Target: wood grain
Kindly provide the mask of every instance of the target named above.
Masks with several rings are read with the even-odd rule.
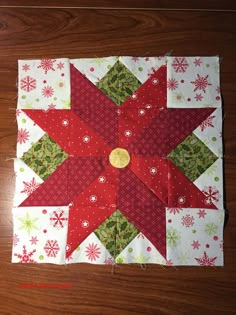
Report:
[[[236,12],[207,12],[123,10],[61,9],[0,8],[0,166],[0,280],[0,315],[15,315],[104,314],[122,315],[157,314],[179,315],[186,314],[235,314],[236,302],[236,241],[235,237],[236,219],[236,167],[235,163],[236,153],[236,107],[235,103],[236,61]],[[144,271],[140,266],[132,265],[122,266],[113,270],[108,266],[97,266],[82,264],[62,266],[50,265],[23,265],[10,263],[11,255],[12,221],[11,212],[14,184],[13,160],[7,160],[15,156],[16,134],[15,112],[16,98],[17,59],[52,57],[68,57],[72,58],[117,55],[161,55],[171,51],[175,55],[220,55],[223,59],[221,65],[221,85],[224,98],[225,116],[224,124],[226,205],[229,212],[229,221],[225,230],[225,268],[200,268],[190,267],[172,268],[150,265]],[[72,289],[19,289],[20,283],[72,283]],[[39,1],[16,1],[19,5],[30,4],[39,5]],[[213,1],[199,1],[203,8],[212,7]],[[75,3],[83,3],[80,1],[67,1],[67,5]],[[0,5],[9,5],[9,1],[0,1]],[[153,5],[154,1],[144,1],[141,6],[149,3]],[[47,1],[48,4],[55,5],[56,1]],[[222,8],[228,3],[224,0],[221,4]],[[214,1],[216,7],[219,1]],[[89,4],[96,3],[90,0]]]
[[[176,1],[176,0],[122,0],[118,1],[108,0],[69,0],[65,1],[53,0],[0,0],[0,6],[13,7],[31,7],[64,8],[97,8],[110,9],[115,8],[124,9],[128,9],[165,10],[167,9],[172,10],[236,10],[236,4],[234,0],[227,0],[223,1],[209,0],[208,1],[202,0],[195,1],[183,0]]]

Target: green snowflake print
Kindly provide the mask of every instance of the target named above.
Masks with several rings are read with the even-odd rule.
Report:
[[[168,156],[183,173],[193,182],[213,164],[217,159],[215,155],[203,142],[193,134],[190,135],[172,151]]]
[[[139,264],[143,264],[147,263],[150,258],[151,257],[146,257],[142,254],[139,254],[139,255],[133,258],[133,260],[134,262]]]
[[[23,108],[28,109],[32,109],[33,107],[33,103],[32,103],[27,102],[23,104]]]
[[[99,67],[100,67],[105,63],[107,63],[107,59],[105,58],[95,58],[91,60],[91,63],[93,63],[97,65]]]
[[[221,213],[218,217],[219,222],[222,223],[224,222],[225,217],[224,213]]]
[[[206,224],[205,228],[205,232],[210,236],[216,235],[217,234],[218,226],[214,223],[208,223],[210,224]]]
[[[33,144],[31,148],[23,154],[22,160],[40,177],[44,180],[48,178],[56,169],[69,155],[63,151],[46,133],[40,140]]]
[[[179,231],[175,230],[177,229],[171,228],[169,229],[167,229],[166,237],[168,246],[172,248],[176,247],[178,243],[181,239],[181,235],[180,235]]]
[[[214,176],[212,175],[216,174],[217,170],[217,165],[214,164],[210,166],[205,172],[206,175],[209,176]]]
[[[71,108],[70,99],[65,99],[67,100],[62,100],[63,105],[63,109],[70,109]]]
[[[127,219],[118,209],[113,214],[98,227],[95,231],[96,236],[97,236],[113,257],[117,257],[126,246],[137,236],[139,232]]]
[[[220,66],[219,68],[219,64],[220,63],[216,62],[213,64],[213,68],[216,74],[220,73],[219,72]]]
[[[115,103],[119,106],[131,95],[133,94],[133,92],[139,88],[141,84],[137,78],[118,60],[114,65],[102,79],[97,83],[97,87],[105,94]]]
[[[189,254],[186,252],[180,252],[178,256],[178,259],[181,264],[187,265],[190,259]]]
[[[125,262],[124,258],[121,256],[120,256],[116,258],[115,261],[117,264],[124,264]]]
[[[34,218],[30,217],[29,213],[27,212],[25,216],[17,219],[21,222],[21,226],[18,228],[21,230],[26,230],[26,232],[27,232],[29,236],[33,230],[37,230],[39,229],[36,223],[38,220],[38,218]]]

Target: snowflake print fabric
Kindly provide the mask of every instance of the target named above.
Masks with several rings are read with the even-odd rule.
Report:
[[[168,86],[167,93],[168,107],[182,108],[189,107],[214,107],[212,108],[221,107],[221,99],[219,77],[219,57],[168,57],[167,78]]]
[[[17,156],[14,162],[16,181],[13,212],[13,238],[12,263],[46,263],[63,264],[67,263],[120,264],[132,263],[145,264],[212,266],[223,266],[223,226],[224,222],[222,148],[222,116],[219,80],[219,57],[119,57],[114,56],[102,58],[19,60],[17,119],[18,126],[17,147]]]
[[[70,73],[69,60],[65,58],[62,59],[24,60],[19,60],[18,65],[19,72],[18,79],[18,109],[22,108],[35,109],[44,109],[46,110],[54,108],[59,109],[67,109],[70,105]]]

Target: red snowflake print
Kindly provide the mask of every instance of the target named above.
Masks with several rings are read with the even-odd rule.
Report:
[[[151,77],[158,69],[157,65],[156,67],[150,67],[152,68],[148,70],[148,77]]]
[[[16,109],[16,115],[19,116],[20,116],[21,112],[21,110],[20,109]]]
[[[66,258],[66,261],[70,262],[68,261],[73,260],[73,255],[72,254]]]
[[[166,266],[173,266],[173,262],[169,259],[170,260],[166,260]]]
[[[90,261],[96,261],[97,257],[98,259],[100,255],[101,254],[100,249],[97,244],[91,243],[93,244],[89,244],[86,248],[86,252],[85,250],[86,255]]]
[[[14,234],[13,237],[13,245],[14,247],[17,246],[18,242],[19,242],[19,238],[17,234]]]
[[[60,62],[57,64],[57,69],[62,70],[64,67],[64,63]]]
[[[32,246],[33,245],[37,245],[38,240],[39,241],[36,236],[34,237],[32,236],[30,240]]]
[[[172,91],[178,88],[178,81],[173,78],[170,78],[167,82],[167,88]]]
[[[147,57],[145,57],[145,61],[149,61],[149,58]]]
[[[55,71],[54,67],[53,69],[54,63],[55,61],[56,63],[56,60],[48,59],[42,59],[39,66],[38,67],[38,68],[42,68],[45,72],[46,75],[49,70]]]
[[[36,79],[32,78],[29,76],[26,77],[21,79],[20,83],[21,89],[27,92],[29,92],[35,89],[36,89]]]
[[[132,57],[132,61],[136,62],[140,59],[138,57]]]
[[[24,244],[23,249],[23,253],[21,254],[16,254],[16,253],[13,255],[19,258],[21,263],[36,263],[36,261],[35,261],[31,258],[36,251],[35,249],[27,253],[26,247]]]
[[[167,210],[168,210],[170,214],[174,214],[175,215],[180,213],[180,211],[184,210],[181,208],[167,208]]]
[[[67,217],[64,216],[64,210],[57,210],[59,211],[54,211],[51,213],[50,214],[50,224],[57,228],[58,230],[64,227],[67,220],[68,220]]]
[[[202,61],[201,60],[200,58],[195,58],[194,62],[193,62],[195,66],[195,67],[200,66],[201,66]]]
[[[223,240],[221,241],[219,246],[222,251],[223,251],[224,243],[223,245]]]
[[[34,191],[41,185],[35,181],[35,178],[31,178],[33,179],[29,182],[27,182],[23,181],[24,187],[24,189],[20,192],[23,193],[27,193],[25,194],[29,195]]]
[[[219,85],[216,89],[216,91],[219,95],[220,93],[220,87]]]
[[[192,249],[197,249],[198,250],[201,245],[200,245],[199,241],[192,241],[194,242],[190,245],[194,248]]]
[[[29,140],[29,132],[25,129],[21,128],[18,132],[17,139],[17,143],[23,144],[24,143],[28,140]]]
[[[206,92],[206,90],[207,86],[211,86],[212,84],[208,82],[208,75],[204,76],[206,77],[200,76],[198,73],[197,75],[197,79],[195,81],[191,81],[191,83],[195,85],[194,92],[198,90],[202,90],[205,94]]]
[[[200,126],[202,132],[203,131],[208,127],[210,127],[214,128],[213,122],[212,122],[215,117],[216,116],[209,116],[206,120],[202,122]]]
[[[30,70],[30,65],[26,64],[25,63],[22,67],[22,70],[26,72],[29,70]]]
[[[207,213],[204,209],[200,210],[202,209],[199,209],[198,213],[197,213],[200,219],[201,218],[205,218],[205,217]]]
[[[204,193],[206,197],[205,202],[208,205],[214,204],[214,202],[219,202],[220,197],[221,197],[219,193],[219,190],[215,187],[210,186],[208,187],[204,187],[203,193]]]
[[[44,248],[45,251],[48,257],[53,257],[55,258],[57,256],[58,252],[60,249],[58,243],[58,241],[56,240],[48,240],[45,245]]]
[[[52,110],[56,108],[56,105],[52,104],[51,104],[49,105],[48,106],[48,110]]]
[[[182,73],[186,72],[187,69],[189,65],[185,57],[176,57],[173,62],[172,65],[172,66],[174,69],[176,73]]]
[[[140,238],[144,239],[146,237],[141,233],[137,236],[138,240]]]
[[[104,263],[108,265],[114,265],[115,264],[115,260],[111,257],[107,257],[109,258],[105,259]]]
[[[182,225],[186,226],[184,227],[189,227],[193,226],[194,222],[194,217],[192,216],[189,215],[191,214],[187,214],[187,215],[182,217]]]
[[[204,252],[203,257],[201,258],[195,258],[196,262],[197,261],[199,265],[204,266],[213,266],[215,265],[215,261],[217,258],[218,257],[213,257],[211,258],[207,255],[205,251]]]
[[[195,98],[197,102],[200,101],[202,101],[203,97],[201,94],[196,94],[194,98]]]
[[[20,108],[19,110],[18,108],[16,111],[16,116],[20,116],[21,112]]]
[[[47,86],[43,88],[42,91],[42,95],[47,98],[51,97],[52,95],[53,97],[54,92],[53,88],[51,86]]]

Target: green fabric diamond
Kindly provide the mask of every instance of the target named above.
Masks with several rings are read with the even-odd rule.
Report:
[[[28,151],[23,154],[22,160],[37,174],[44,180],[53,173],[56,169],[69,155],[63,151],[60,146],[53,141],[46,133],[44,136],[35,143],[32,146]]]
[[[115,103],[119,106],[131,95],[133,94],[133,92],[139,88],[141,84],[137,78],[118,60],[114,65],[102,79],[97,83],[97,87],[105,94]]]
[[[114,213],[101,224],[94,232],[113,257],[117,257],[130,242],[137,236],[139,232],[127,219],[121,212],[117,209]]]
[[[172,151],[168,156],[183,173],[193,182],[213,164],[217,160],[217,156],[197,137],[193,133],[190,135]]]

